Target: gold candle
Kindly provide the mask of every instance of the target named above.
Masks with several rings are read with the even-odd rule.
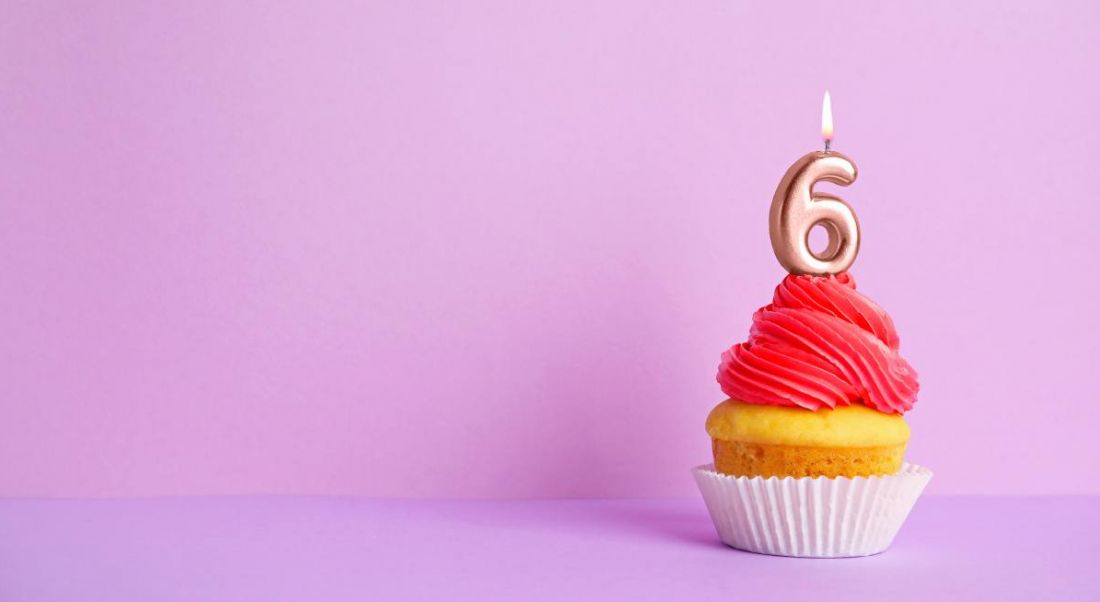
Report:
[[[774,253],[783,267],[793,274],[809,274],[822,275],[839,273],[848,269],[858,254],[860,239],[859,223],[853,210],[843,199],[833,195],[814,191],[813,186],[821,180],[847,187],[857,178],[857,168],[850,158],[830,149],[833,131],[830,94],[826,91],[823,103],[822,131],[825,142],[825,151],[812,152],[800,158],[787,171],[776,190],[770,210],[770,235]],[[822,226],[828,235],[827,248],[816,254],[809,246],[809,233],[816,226]]]

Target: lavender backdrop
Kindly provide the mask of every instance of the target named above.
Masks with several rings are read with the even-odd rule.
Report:
[[[694,494],[687,468],[709,456],[703,417],[721,397],[713,378],[720,351],[745,336],[751,314],[783,275],[767,243],[766,211],[774,187],[790,161],[818,146],[820,94],[833,89],[838,148],[857,159],[862,175],[843,195],[857,207],[866,240],[853,272],[864,290],[894,314],[907,356],[924,377],[909,456],[938,470],[932,491],[943,493],[1100,492],[1097,236],[1100,208],[1093,185],[1100,128],[1099,9],[1089,2],[821,3],[764,8],[753,3],[515,2],[307,4],[303,3],[4,4],[0,33],[0,495],[131,495],[193,493],[350,493],[389,496],[636,496]]]

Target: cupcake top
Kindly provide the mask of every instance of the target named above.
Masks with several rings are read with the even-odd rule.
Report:
[[[776,289],[772,303],[755,311],[748,341],[736,345],[723,353],[717,379],[723,391],[732,398],[751,404],[798,407],[811,410],[861,404],[887,414],[902,414],[913,407],[919,387],[916,373],[899,353],[899,339],[891,319],[880,307],[857,291],[854,279],[846,271],[835,275],[788,275]]]
[[[904,445],[909,439],[910,429],[900,414],[884,414],[859,404],[838,408],[834,411],[809,412],[800,408],[757,405],[728,400],[714,407],[706,420],[706,429],[711,439],[775,445],[818,447],[875,447]]]

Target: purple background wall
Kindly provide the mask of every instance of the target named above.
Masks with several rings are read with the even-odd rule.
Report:
[[[838,148],[857,160],[861,179],[844,193],[863,221],[864,245],[853,271],[864,290],[896,317],[906,355],[924,377],[909,457],[938,471],[932,490],[941,493],[1100,492],[1097,236],[1100,208],[1094,188],[1100,130],[1099,10],[1092,3],[836,3],[764,8],[752,3],[549,2],[531,5],[504,2],[304,6],[232,3],[82,6],[7,3],[0,29],[0,494],[350,493],[391,496],[633,496],[693,494],[688,468],[709,456],[703,418],[721,395],[713,379],[720,351],[745,337],[750,317],[783,275],[767,243],[766,211],[777,180],[793,159],[818,146],[820,96],[833,90]]]

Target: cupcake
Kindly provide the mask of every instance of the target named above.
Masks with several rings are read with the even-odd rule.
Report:
[[[754,313],[749,339],[723,353],[717,379],[727,398],[712,409],[705,424],[712,443],[714,464],[696,468],[695,475],[722,541],[736,548],[769,554],[805,557],[863,556],[886,550],[931,476],[929,470],[902,462],[911,430],[901,415],[913,407],[918,391],[917,374],[899,354],[899,340],[889,315],[856,290],[855,280],[846,271],[835,275],[788,275],[776,289],[772,302]]]

